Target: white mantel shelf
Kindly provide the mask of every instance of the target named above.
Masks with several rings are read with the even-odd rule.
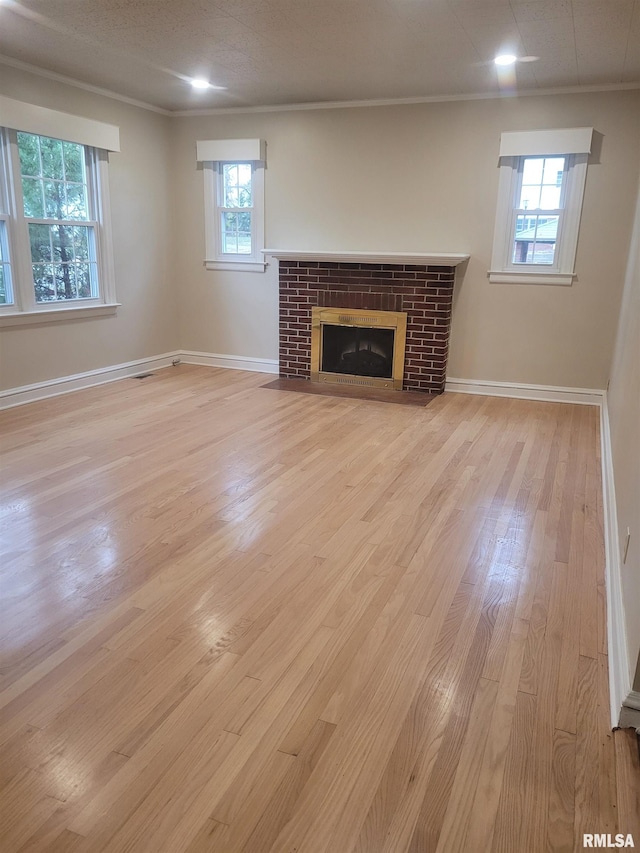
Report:
[[[456,266],[469,259],[470,255],[459,253],[425,253],[417,254],[407,253],[373,252],[359,251],[355,252],[270,249],[263,249],[263,255],[274,257],[279,260],[299,260],[354,263],[402,264],[423,265]]]

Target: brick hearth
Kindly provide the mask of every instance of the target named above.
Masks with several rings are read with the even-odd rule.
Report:
[[[310,378],[311,312],[314,306],[360,309],[402,311],[407,313],[407,338],[403,389],[440,393],[444,390],[450,326],[455,267],[411,264],[349,263],[282,259],[279,263],[280,309],[280,378]]]

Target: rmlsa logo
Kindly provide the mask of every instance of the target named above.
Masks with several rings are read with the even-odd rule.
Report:
[[[617,834],[613,836],[610,834],[583,834],[583,847],[588,848],[633,848],[635,847],[632,835]]]

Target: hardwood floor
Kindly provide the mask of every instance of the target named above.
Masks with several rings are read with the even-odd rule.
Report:
[[[529,853],[582,850],[582,833],[635,832],[629,794],[618,816],[616,778],[631,778],[637,767],[623,769],[609,726],[598,417],[596,408],[447,394],[420,408],[263,389],[265,376],[180,365],[143,380],[130,379],[1,413],[3,448],[2,676],[0,748],[1,850],[12,851],[219,853],[484,853]]]

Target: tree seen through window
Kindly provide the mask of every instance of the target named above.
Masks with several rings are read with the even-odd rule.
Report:
[[[24,213],[28,225],[35,294],[38,303],[62,300],[76,300],[98,297],[98,287],[95,242],[95,224],[91,216],[84,146],[75,143],[19,132],[17,136],[20,160]]]

